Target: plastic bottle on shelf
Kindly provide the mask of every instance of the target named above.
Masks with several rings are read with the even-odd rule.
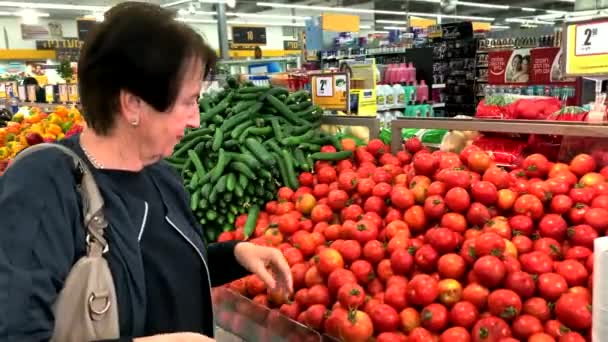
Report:
[[[386,106],[386,97],[384,91],[384,85],[380,84],[378,84],[377,86],[376,84],[376,89],[377,107],[378,111],[383,111]]]
[[[407,76],[407,78],[406,76],[408,82],[415,82],[416,80],[416,70],[412,62],[409,62],[408,66],[405,68]]]
[[[395,71],[396,69],[394,64],[389,64],[385,72],[385,79],[384,83],[387,84],[392,84],[394,81],[395,75]]]
[[[392,88],[394,96],[394,107],[397,108],[404,108],[405,106],[405,92],[403,87],[400,83],[396,83]]]
[[[385,98],[386,106],[385,104],[385,109],[389,109],[392,108],[395,102],[395,95],[393,91],[393,87],[389,84],[385,84],[383,87],[383,91]]]
[[[400,63],[398,69],[398,78],[395,83],[406,83],[408,78],[408,73],[407,68],[405,63]]]
[[[428,85],[426,84],[424,79],[422,79],[416,89],[416,100],[422,103],[428,101],[429,96],[429,92]]]
[[[409,82],[409,83],[405,88],[405,99],[406,105],[410,105],[414,103],[416,101],[417,97],[416,92],[417,94],[417,88],[415,80],[414,82]]]

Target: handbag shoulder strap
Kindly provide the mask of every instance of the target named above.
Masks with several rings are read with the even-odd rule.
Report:
[[[109,248],[107,241],[104,236],[104,232],[108,224],[103,213],[104,201],[92,173],[84,161],[72,150],[62,145],[49,143],[44,143],[31,146],[20,152],[14,159],[11,165],[38,151],[50,149],[56,149],[70,156],[73,164],[73,168],[79,172],[82,177],[79,182],[79,189],[82,199],[84,224],[87,230],[86,238],[87,248],[87,255],[92,257],[96,256],[98,257],[107,252]]]

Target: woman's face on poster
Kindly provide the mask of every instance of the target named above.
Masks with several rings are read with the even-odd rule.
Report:
[[[521,63],[521,70],[523,71],[527,71],[529,66],[529,61],[527,59],[523,59]]]
[[[522,62],[522,60],[521,56],[518,55],[514,57],[512,61],[512,68],[516,71],[520,71]]]

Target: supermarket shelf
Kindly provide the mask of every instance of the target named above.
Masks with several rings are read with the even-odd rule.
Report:
[[[374,139],[378,138],[380,130],[380,124],[378,120],[375,116],[352,116],[336,115],[324,115],[321,120],[322,124],[333,125],[358,126],[363,126],[369,128],[369,138]]]
[[[555,122],[528,120],[487,120],[475,119],[471,120],[461,119],[443,119],[439,118],[429,119],[422,118],[418,119],[409,118],[407,119],[396,119],[391,122],[392,139],[391,144],[391,149],[394,154],[402,148],[401,133],[401,129],[406,128],[442,129],[459,130],[472,130],[486,132],[531,134],[546,134],[568,136],[595,137],[608,138],[608,124],[590,124],[578,122]]]

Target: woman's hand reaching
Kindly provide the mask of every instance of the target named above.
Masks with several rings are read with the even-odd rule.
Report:
[[[153,336],[138,338],[134,339],[133,342],[214,342],[215,339],[210,338],[201,334],[184,332],[185,333],[178,333],[162,334]]]
[[[259,276],[269,289],[274,290],[284,290],[289,297],[293,292],[293,284],[290,267],[281,252],[277,249],[269,247],[260,246],[246,242],[241,242],[236,245],[234,253],[237,261],[245,268],[249,271]]]

